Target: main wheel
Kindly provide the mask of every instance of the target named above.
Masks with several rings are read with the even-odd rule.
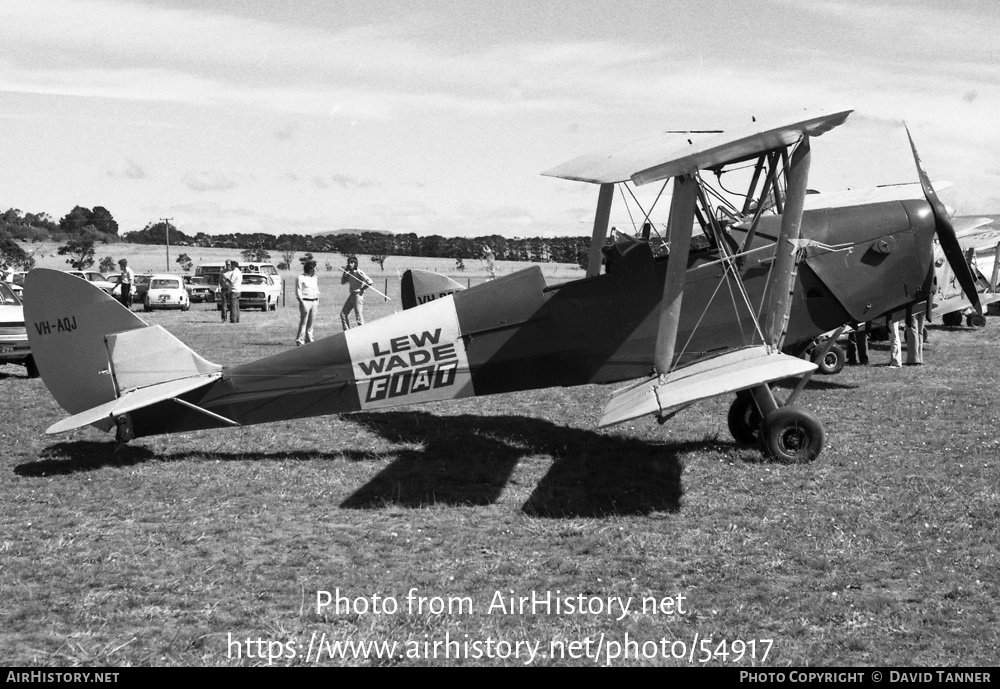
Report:
[[[946,326],[953,327],[961,326],[962,322],[962,313],[957,311],[942,315],[942,324]]]
[[[29,356],[24,363],[28,377],[31,378],[36,378],[40,377],[40,373],[34,360],[33,356]]]
[[[761,425],[761,438],[765,451],[774,458],[788,463],[810,462],[820,455],[825,444],[825,429],[821,421],[809,410],[794,406],[786,406],[773,411],[766,417]]]
[[[838,344],[834,343],[826,353],[822,359],[814,358],[814,362],[818,367],[818,372],[825,375],[831,375],[839,373],[844,367],[846,360],[846,356],[842,347]]]
[[[753,444],[759,441],[760,433],[761,416],[751,395],[745,392],[739,392],[729,410],[727,419],[730,432],[736,442],[743,444]]]
[[[967,324],[971,327],[984,327],[986,324],[986,320],[985,316],[982,316],[977,313],[973,313],[968,315],[966,320]]]

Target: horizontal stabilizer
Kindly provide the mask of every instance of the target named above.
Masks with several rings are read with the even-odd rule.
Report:
[[[156,384],[128,392],[116,399],[66,418],[48,428],[46,432],[52,434],[64,432],[106,420],[112,420],[116,417],[175,397],[210,384],[222,376],[221,372],[214,372],[193,377]]]
[[[809,361],[775,352],[769,353],[765,346],[757,346],[734,350],[671,372],[662,385],[657,376],[615,392],[604,411],[598,426],[605,427],[650,414],[659,414],[666,410],[712,397],[803,374],[816,369],[816,365]]]
[[[145,387],[158,383],[186,378],[196,375],[220,371],[222,367],[204,359],[159,325],[107,335],[106,340],[118,389],[124,393],[132,389]]]

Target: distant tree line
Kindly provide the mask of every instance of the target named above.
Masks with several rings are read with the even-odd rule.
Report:
[[[236,233],[212,235],[200,232],[192,236],[162,221],[149,224],[141,230],[120,234],[118,224],[106,207],[96,206],[92,209],[77,206],[57,221],[45,213],[25,213],[15,208],[0,214],[0,268],[30,269],[35,261],[24,246],[43,241],[61,242],[58,253],[69,257],[67,262],[77,269],[87,269],[95,263],[96,245],[122,241],[139,244],[167,244],[178,246],[226,248],[240,250],[245,260],[269,260],[270,252],[279,252],[284,266],[289,267],[296,252],[333,252],[343,254],[366,254],[382,266],[389,255],[444,258],[455,259],[457,266],[483,257],[484,247],[488,246],[497,260],[572,263],[583,264],[590,242],[589,237],[525,238],[509,238],[494,234],[475,237],[418,236],[414,233],[396,234],[361,230],[322,235],[250,233]]]
[[[494,234],[475,237],[448,237],[433,235],[420,237],[414,233],[398,234],[363,231],[325,235],[238,233],[212,235],[201,233],[191,236],[170,225],[170,245],[211,248],[226,248],[254,252],[277,252],[287,259],[282,263],[289,263],[295,252],[333,252],[343,254],[365,254],[384,257],[390,255],[463,259],[479,259],[483,253],[484,246],[488,246],[498,260],[571,263],[579,263],[589,250],[590,237],[509,238]],[[140,231],[126,233],[122,238],[130,243],[147,244],[166,244],[166,228],[163,222],[150,225]]]

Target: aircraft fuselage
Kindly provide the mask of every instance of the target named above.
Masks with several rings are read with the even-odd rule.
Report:
[[[206,389],[189,392],[186,401],[242,424],[375,409],[408,404],[547,387],[617,382],[645,376],[651,372],[667,258],[654,258],[647,243],[640,243],[615,257],[606,274],[548,287],[536,266],[271,357],[225,370],[223,378]],[[785,345],[791,349],[845,323],[868,321],[917,301],[931,266],[934,221],[926,201],[908,201],[805,212],[802,236],[812,241],[798,270]],[[675,361],[693,360],[723,350],[761,342],[753,318],[733,279],[725,280],[718,250],[708,249],[690,254]],[[750,305],[758,309],[773,255],[779,217],[763,220],[740,270]],[[216,426],[212,418],[176,404],[162,403],[133,413],[136,436]],[[745,237],[734,231],[734,246]]]

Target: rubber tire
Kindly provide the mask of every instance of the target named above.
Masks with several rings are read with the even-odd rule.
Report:
[[[29,378],[40,378],[40,373],[34,360],[33,356],[29,356],[24,362],[26,368],[27,374]]]
[[[727,421],[730,433],[736,442],[742,444],[757,444],[760,439],[760,430],[761,416],[750,394],[742,392],[737,395],[728,412]]]
[[[981,316],[977,313],[972,313],[967,316],[966,320],[968,327],[984,327],[986,324],[986,320],[985,316]]]
[[[817,364],[819,373],[825,375],[833,375],[838,373],[843,369],[846,362],[846,356],[842,347],[838,344],[834,343],[827,352],[822,361],[816,359],[817,351],[814,355],[813,361]],[[817,350],[821,347],[817,344]]]
[[[962,313],[957,311],[942,315],[941,320],[943,325],[950,327],[957,327],[962,325]]]
[[[821,453],[825,445],[825,429],[819,418],[809,410],[794,405],[782,407],[770,413],[764,420],[761,426],[761,440],[765,453],[773,458],[786,463],[802,463],[814,461]]]

